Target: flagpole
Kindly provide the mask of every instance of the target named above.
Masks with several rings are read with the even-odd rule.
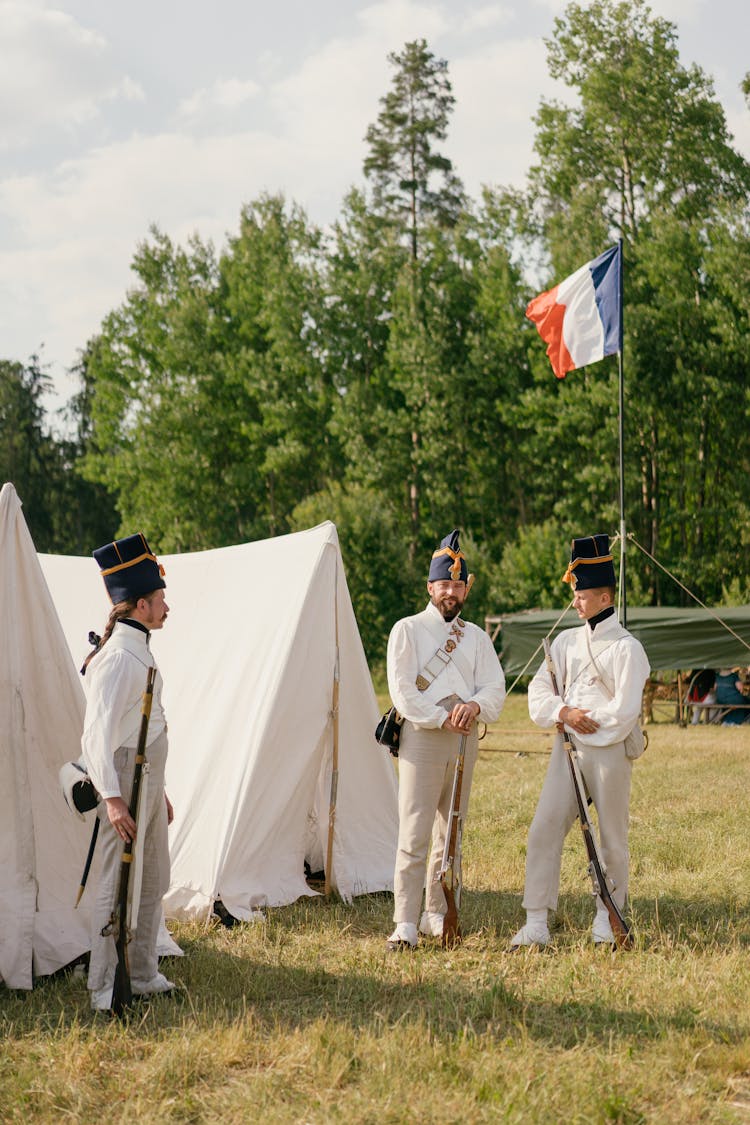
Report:
[[[602,359],[617,352],[619,377],[619,472],[620,562],[619,607],[622,623],[626,624],[627,612],[626,568],[624,410],[624,284],[623,238],[619,238],[617,243],[558,284],[531,300],[526,309],[526,317],[534,323],[541,338],[547,345],[547,353],[556,377],[563,380],[567,372]],[[597,318],[604,331],[600,349],[590,328]],[[616,316],[617,348],[613,348]],[[617,305],[616,315],[613,306],[616,299]]]
[[[620,594],[621,620],[624,627],[627,623],[626,566],[626,536],[624,482],[625,478],[624,469],[624,381],[623,358],[624,343],[623,258],[623,241],[621,237],[618,241],[618,285],[619,331],[618,365],[619,383],[619,492],[620,526]]]

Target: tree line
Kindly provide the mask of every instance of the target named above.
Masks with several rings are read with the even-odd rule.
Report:
[[[77,372],[80,390],[69,406],[75,437],[62,442],[46,435],[38,404],[44,377],[36,365],[0,364],[0,456],[4,477],[15,481],[38,549],[83,553],[117,533],[142,527],[160,553],[203,549],[291,532],[330,518],[336,523],[358,621],[370,660],[382,660],[386,635],[395,618],[422,606],[428,555],[443,535],[458,525],[476,583],[470,615],[563,604],[561,580],[572,535],[618,530],[618,370],[615,356],[555,381],[536,331],[524,316],[528,299],[622,239],[625,265],[626,523],[646,552],[628,550],[628,604],[681,604],[686,596],[649,554],[711,605],[750,600],[747,481],[750,344],[750,165],[735,149],[709,76],[679,60],[676,26],[653,15],[645,2],[570,4],[547,42],[549,72],[569,89],[568,101],[541,101],[535,120],[535,158],[523,190],[486,186],[478,200],[469,199],[445,147],[454,101],[447,64],[418,39],[390,56],[392,82],[369,129],[362,185],[351,188],[330,231],[317,228],[295,202],[266,194],[241,207],[238,230],[219,251],[196,235],[181,246],[153,227],[133,257],[134,285],[82,350]]]

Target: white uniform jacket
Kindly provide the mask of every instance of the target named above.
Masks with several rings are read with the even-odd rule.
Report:
[[[562,631],[552,642],[551,654],[562,699],[554,693],[546,662],[542,663],[528,688],[528,705],[531,718],[539,727],[550,728],[556,724],[563,706],[588,709],[591,717],[600,727],[592,734],[575,733],[576,745],[590,748],[605,747],[623,742],[638,720],[644,686],[650,672],[649,663],[641,643],[620,624],[615,614],[599,622],[593,632],[587,622],[579,628]]]
[[[480,707],[479,720],[492,723],[499,715],[505,699],[505,679],[500,662],[488,634],[474,624],[460,621],[461,636],[449,662],[424,691],[419,691],[415,681],[427,664],[455,633],[450,632],[460,618],[448,623],[431,602],[421,613],[402,619],[396,623],[390,633],[387,650],[388,685],[391,699],[398,711],[418,729],[441,728],[446,718],[446,708],[437,705],[439,701],[455,694],[465,702],[475,701]]]
[[[149,668],[155,664],[149,645],[149,633],[117,621],[110,639],[88,665],[85,678],[87,701],[82,739],[83,759],[92,781],[102,798],[122,796],[114,761],[115,752],[120,746],[136,747],[140,730],[142,701]],[[161,703],[162,678],[157,670],[146,745],[151,744],[165,728],[166,722]]]

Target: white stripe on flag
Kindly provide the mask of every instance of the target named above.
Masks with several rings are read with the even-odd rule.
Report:
[[[576,368],[601,360],[604,355],[604,334],[603,327],[596,303],[594,285],[589,262],[559,284],[557,302],[566,306],[563,322],[563,338]]]

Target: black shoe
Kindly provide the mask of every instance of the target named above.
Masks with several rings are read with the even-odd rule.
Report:
[[[393,940],[389,939],[386,943],[386,952],[390,953],[413,952],[417,947],[404,939],[399,939]]]
[[[239,924],[239,920],[228,911],[220,899],[214,902],[213,907],[213,913],[222,925],[230,929]]]

